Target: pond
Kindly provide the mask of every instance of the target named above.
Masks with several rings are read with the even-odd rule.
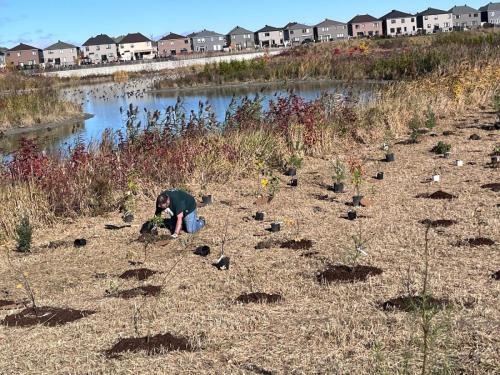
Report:
[[[81,104],[85,113],[93,115],[88,120],[64,124],[50,129],[41,129],[21,134],[12,135],[0,140],[0,148],[6,156],[17,148],[22,137],[36,139],[40,147],[47,152],[63,151],[74,144],[78,140],[87,144],[94,141],[99,141],[105,129],[111,129],[115,131],[125,128],[126,116],[126,111],[130,104],[138,107],[141,113],[158,110],[164,114],[166,107],[174,106],[179,96],[183,101],[183,106],[188,117],[192,109],[197,113],[199,102],[208,102],[219,121],[223,120],[234,95],[237,99],[247,96],[252,99],[258,93],[263,100],[263,108],[267,109],[270,100],[275,100],[280,96],[287,96],[291,91],[307,100],[314,100],[324,93],[331,93],[345,96],[350,94],[362,101],[370,100],[377,83],[366,83],[351,85],[329,81],[313,81],[284,83],[238,85],[213,88],[204,88],[173,90],[169,90],[158,92],[149,90],[155,80],[141,79],[121,84],[111,83],[83,86],[63,90],[61,94],[64,98]]]

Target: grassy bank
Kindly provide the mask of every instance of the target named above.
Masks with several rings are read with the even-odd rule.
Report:
[[[278,56],[262,58],[250,61],[236,61],[207,65],[200,71],[187,72],[179,79],[165,79],[157,83],[156,89],[239,82],[318,78],[346,80],[361,80],[365,79],[382,80],[392,80],[415,79],[429,73],[438,72],[442,74],[451,73],[465,61],[472,66],[479,67],[486,62],[498,60],[498,50],[500,46],[500,32],[488,31],[455,33],[409,38],[350,41],[300,46],[284,52]]]

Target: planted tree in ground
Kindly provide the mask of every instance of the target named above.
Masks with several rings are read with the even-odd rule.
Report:
[[[359,158],[354,157],[349,160],[349,168],[351,176],[351,180],[354,187],[355,191],[357,197],[361,197],[361,187],[364,181],[364,166],[362,160]]]
[[[31,249],[32,238],[33,228],[27,216],[24,216],[20,222],[17,226],[15,230],[16,237],[17,247],[16,247],[19,252],[29,252]]]
[[[435,128],[437,123],[436,118],[436,116],[432,109],[430,105],[429,105],[426,112],[425,127],[431,130]]]
[[[498,95],[494,95],[493,98],[493,107],[497,115],[497,121],[500,121],[500,94]]]
[[[16,276],[18,282],[19,282],[16,286],[17,289],[24,289],[24,290],[32,305],[33,310],[36,312],[37,306],[35,297],[34,290],[29,279],[29,274],[26,272],[21,270],[14,266],[11,259],[9,250],[6,250],[6,256],[7,262],[9,267]]]
[[[409,120],[408,126],[410,130],[410,142],[413,143],[419,143],[421,122],[417,116],[413,116],[410,121]]]
[[[443,155],[451,151],[452,146],[442,141],[439,141],[437,145],[432,148],[432,152],[439,155]]]
[[[358,265],[358,261],[361,256],[367,256],[366,250],[366,246],[368,241],[364,237],[364,235],[361,221],[358,221],[358,225],[357,232],[351,236],[352,244],[347,250],[345,260],[346,258],[346,264],[353,268]]]
[[[344,163],[338,158],[337,158],[333,164],[333,172],[334,188],[335,191],[342,192],[343,188],[343,182],[346,178],[346,167]]]

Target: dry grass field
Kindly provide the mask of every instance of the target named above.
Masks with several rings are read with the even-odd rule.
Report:
[[[256,181],[250,179],[209,186],[215,204],[199,209],[209,224],[200,234],[148,245],[147,249],[138,241],[140,225],[154,214],[154,199],[143,198],[132,227],[116,231],[105,230],[105,224],[120,224],[120,214],[63,223],[35,233],[32,254],[10,253],[11,264],[3,254],[0,263],[0,300],[22,302],[28,298],[14,268],[26,274],[39,305],[84,310],[96,313],[62,326],[8,327],[0,324],[0,374],[416,374],[422,372],[422,313],[382,310],[381,303],[396,297],[419,293],[423,283],[425,226],[419,222],[427,218],[456,220],[456,224],[446,228],[434,228],[429,231],[429,291],[435,298],[448,300],[447,308],[438,311],[430,322],[427,374],[498,374],[500,370],[500,317],[499,302],[500,284],[491,275],[500,270],[500,193],[480,186],[500,182],[500,170],[487,167],[493,147],[500,142],[500,131],[484,131],[474,126],[494,122],[494,116],[483,112],[440,126],[435,137],[426,134],[418,145],[395,145],[396,163],[379,163],[384,154],[377,146],[360,146],[359,152],[367,158],[365,183],[361,188],[369,203],[358,212],[362,217],[355,221],[344,220],[353,191],[349,183],[345,194],[334,194],[325,187],[331,183],[331,160],[307,158],[299,176],[299,188],[287,187],[287,178],[282,176],[282,186],[274,201],[265,208],[266,221],[254,221]],[[366,243],[358,264],[379,267],[384,273],[353,283],[318,283],[317,274],[331,265],[345,263],[360,230]],[[148,355],[146,351],[109,358],[104,354],[122,338],[151,336],[168,333],[186,338],[185,346],[192,350]],[[106,295],[146,285],[163,286],[158,297],[117,298]],[[252,292],[280,294],[282,299],[276,303],[236,303],[240,294]],[[144,267],[158,272],[145,281],[119,279],[126,270]],[[313,247],[308,250],[281,249],[279,242],[298,238],[313,240]],[[227,226],[225,253],[231,260],[230,269],[218,271],[211,263],[217,260]],[[452,157],[447,160],[428,151],[440,140],[452,143]],[[460,242],[480,235],[496,242],[490,246],[456,246]],[[458,196],[452,200],[435,200],[415,197],[440,190]],[[19,312],[23,306],[0,306],[0,319]],[[191,253],[199,245],[210,245],[212,252],[206,259]],[[282,232],[272,234],[266,230],[271,220],[284,222]],[[436,169],[441,171],[442,181],[434,184],[427,181]],[[75,238],[86,238],[89,244],[82,248],[73,248]],[[273,241],[271,248],[256,250],[258,242]],[[386,178],[380,182],[371,177],[383,170]],[[454,166],[455,159],[463,159],[464,167]],[[67,241],[48,248],[51,241]],[[443,130],[452,130],[452,135],[442,136]],[[475,132],[481,140],[468,139]],[[145,262],[135,267],[132,262]]]

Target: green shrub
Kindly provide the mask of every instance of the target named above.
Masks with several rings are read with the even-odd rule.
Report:
[[[421,122],[415,115],[409,122],[408,127],[409,125],[410,133],[410,141],[413,143],[418,143],[420,134],[420,130]]]
[[[17,226],[15,231],[16,235],[17,246],[17,250],[21,252],[29,252],[31,248],[32,236],[33,228],[29,221],[29,218],[25,216]]]
[[[436,126],[436,117],[434,112],[433,112],[431,107],[429,105],[426,115],[425,126],[429,129],[434,129]]]
[[[431,151],[437,154],[442,155],[448,152],[450,152],[452,146],[449,144],[439,141],[437,145]]]

